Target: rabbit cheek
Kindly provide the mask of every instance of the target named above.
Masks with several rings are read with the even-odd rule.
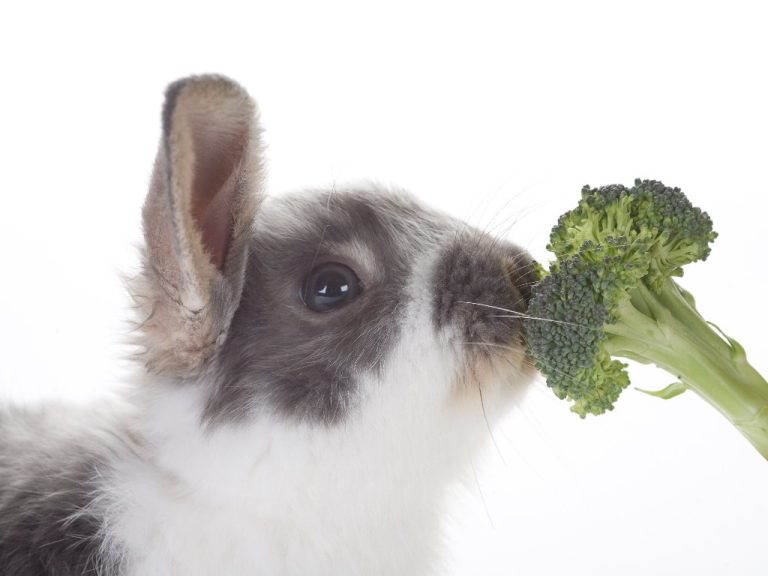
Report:
[[[257,410],[267,410],[293,419],[331,424],[342,421],[359,402],[359,376],[363,373],[380,374],[401,329],[401,318],[407,302],[405,291],[411,271],[408,255],[395,249],[402,234],[394,225],[402,226],[406,213],[396,220],[388,216],[397,212],[399,204],[389,196],[336,191],[331,198],[322,194],[281,197],[265,207],[263,218],[255,223],[256,232],[251,244],[243,296],[220,354],[214,388],[205,413],[211,419],[237,420]],[[325,263],[333,263],[353,271],[360,279],[362,288],[348,304],[321,312],[309,308],[301,292],[312,272]]]

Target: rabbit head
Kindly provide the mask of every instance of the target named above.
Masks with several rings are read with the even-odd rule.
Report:
[[[522,344],[520,314],[524,311],[533,277],[530,257],[520,248],[480,232],[451,217],[425,207],[405,193],[370,186],[264,197],[261,132],[255,104],[240,86],[221,76],[198,76],[179,81],[168,88],[163,116],[163,132],[150,189],[143,211],[146,248],[143,272],[133,292],[144,313],[140,327],[147,371],[180,383],[205,383],[202,419],[207,423],[243,421],[267,414],[289,421],[333,425],[362,412],[373,395],[396,397],[418,417],[469,401],[475,411],[479,393],[496,394],[495,402],[511,400],[532,373]]]

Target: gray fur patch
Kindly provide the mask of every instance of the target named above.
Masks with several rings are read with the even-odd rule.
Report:
[[[398,319],[408,303],[404,291],[417,253],[437,244],[445,232],[446,219],[425,210],[410,198],[381,191],[362,192],[349,191],[336,193],[298,195],[271,199],[258,216],[251,245],[243,296],[219,356],[215,386],[205,411],[208,419],[238,419],[265,401],[281,413],[301,419],[330,423],[340,420],[354,402],[357,372],[379,369],[398,332]],[[309,271],[322,262],[342,262],[355,270],[365,286],[361,296],[340,309],[321,314],[306,309],[298,294]],[[355,259],[356,247],[363,247],[364,257]]]
[[[44,427],[45,415],[18,411],[0,411],[0,428],[4,440],[0,445],[0,564],[3,576],[76,576],[89,575],[110,576],[117,573],[117,565],[110,562],[105,554],[101,530],[103,521],[92,505],[97,489],[97,481],[106,468],[103,459],[80,443],[72,441],[65,443],[59,438],[47,443]],[[11,429],[22,434],[10,434]]]

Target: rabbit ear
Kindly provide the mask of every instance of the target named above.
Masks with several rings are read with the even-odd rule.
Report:
[[[203,368],[225,336],[242,291],[248,247],[249,229],[261,199],[262,178],[260,132],[255,104],[239,85],[221,76],[198,76],[177,81],[168,88],[163,114],[163,131],[149,193],[143,209],[145,244],[144,270],[133,290],[137,303],[146,316],[139,328],[147,367],[154,372],[180,376],[194,375]]]

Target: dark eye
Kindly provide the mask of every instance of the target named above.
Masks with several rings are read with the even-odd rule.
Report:
[[[353,270],[346,266],[338,263],[326,263],[318,266],[309,274],[302,290],[302,299],[308,308],[316,312],[325,312],[343,306],[355,298],[362,290],[362,285]]]

